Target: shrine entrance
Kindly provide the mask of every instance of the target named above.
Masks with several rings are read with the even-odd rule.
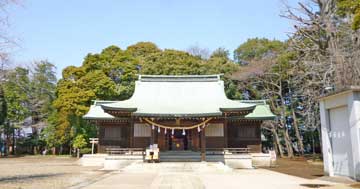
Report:
[[[169,144],[168,145],[169,149],[168,150],[172,151],[176,151],[189,150],[189,143],[188,134],[185,133],[181,130],[174,130],[174,133],[172,134],[170,133],[167,135]]]

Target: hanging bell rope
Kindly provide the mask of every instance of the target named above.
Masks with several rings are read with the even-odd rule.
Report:
[[[203,128],[208,124],[205,124],[209,122],[214,118],[208,118],[203,120],[201,123],[190,126],[186,126],[182,127],[177,126],[173,127],[173,126],[162,125],[154,122],[154,121],[147,118],[143,118],[144,121],[145,119],[145,123],[146,122],[150,125],[160,127],[166,129],[183,129],[187,130],[189,129],[193,129],[200,126],[203,126]]]

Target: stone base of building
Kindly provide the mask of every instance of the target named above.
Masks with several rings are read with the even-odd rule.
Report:
[[[237,169],[249,169],[253,168],[252,161],[252,159],[251,154],[228,154],[224,155],[224,161],[225,165],[229,166],[230,168]]]
[[[255,167],[268,167],[272,166],[275,162],[272,162],[271,157],[271,155],[270,154],[262,153],[253,153],[251,154],[252,160],[252,165]]]
[[[80,159],[78,162],[80,165],[85,166],[96,166],[103,167],[104,165],[105,158],[108,157],[108,154],[84,154]]]
[[[271,159],[269,154],[257,153],[251,154],[229,154],[221,155],[217,154],[213,155],[206,155],[206,161],[211,162],[221,162],[233,169],[249,169],[255,167],[270,167],[272,164]],[[96,154],[85,154],[78,162],[83,166],[99,166],[104,168],[104,170],[118,170],[132,163],[139,162],[144,162],[144,157],[141,155],[118,155]],[[160,162],[164,162],[167,160],[163,161],[160,158]],[[200,160],[200,156],[198,159]]]
[[[132,163],[138,162],[142,162],[144,161],[143,156],[139,155],[117,155],[115,156],[107,156],[104,160],[104,170],[118,170]]]

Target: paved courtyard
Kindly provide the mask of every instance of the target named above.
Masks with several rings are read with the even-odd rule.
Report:
[[[158,164],[133,164],[119,171],[112,172],[111,174],[100,180],[87,186],[86,188],[94,189],[117,188],[148,188],[171,189],[192,188],[197,189],[204,188],[215,189],[230,188],[275,189],[314,188],[314,186],[324,186],[320,188],[349,188],[348,186],[331,182],[313,179],[306,179],[263,169],[232,170],[220,163],[162,163]]]
[[[35,188],[33,189],[62,188],[68,188],[77,189],[84,188],[94,189],[117,188],[125,189],[128,188],[133,189],[149,188],[172,189],[182,188],[191,189],[206,188],[227,189],[231,188],[272,189],[288,189],[307,188],[313,184],[318,185],[320,184],[328,186],[320,188],[349,188],[348,185],[342,184],[316,179],[307,179],[263,169],[233,170],[220,163],[158,163],[154,164],[140,163],[132,164],[117,171],[102,171],[100,167],[82,167],[77,164],[77,158],[57,157],[28,156],[30,157],[12,158],[0,158],[0,188],[12,189]]]

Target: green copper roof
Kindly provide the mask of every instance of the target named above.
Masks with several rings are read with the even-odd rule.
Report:
[[[122,101],[95,101],[88,113],[83,117],[86,119],[117,119],[113,116],[103,111],[105,110],[115,110],[132,112],[136,116],[145,116],[184,117],[209,116],[222,116],[224,111],[241,111],[245,110],[253,112],[245,116],[246,119],[260,119],[258,120],[274,119],[275,115],[270,110],[269,106],[263,101],[248,101],[231,100],[226,97],[224,90],[224,82],[220,79],[220,75],[188,76],[168,76],[140,75],[138,80],[135,85],[135,91],[133,95],[130,99]]]
[[[202,76],[198,75],[193,76],[189,75],[183,76],[166,76],[162,75],[158,76],[150,75],[140,75],[138,81],[136,81],[134,94],[130,99],[102,105],[101,107],[106,110],[132,111],[134,116],[153,116],[180,117],[203,116],[221,116],[223,111],[246,110],[252,110],[255,108],[255,104],[245,103],[228,99],[225,94],[224,89],[224,82],[220,79],[220,75],[206,75]]]
[[[113,103],[117,101],[94,101],[94,104],[90,106],[90,108],[87,114],[83,116],[84,119],[93,120],[93,119],[97,119],[106,120],[115,119],[115,117],[109,114],[104,112],[104,111],[101,107],[101,105],[106,104]]]
[[[268,106],[264,100],[243,100],[239,102],[247,103],[256,104],[256,106],[254,110],[252,112],[245,116],[246,119],[266,120],[272,120],[276,117],[271,111],[269,105]]]

